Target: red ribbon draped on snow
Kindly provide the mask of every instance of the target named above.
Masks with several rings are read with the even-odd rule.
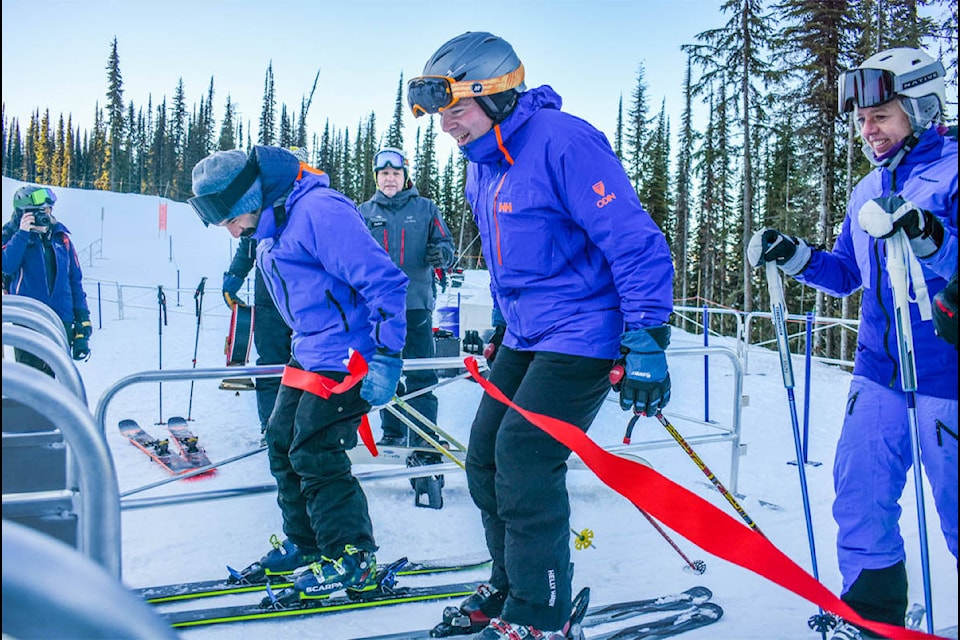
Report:
[[[349,374],[340,382],[316,373],[285,365],[281,380],[281,384],[316,395],[326,400],[332,395],[343,393],[359,383],[368,372],[368,365],[359,351],[353,351],[347,365]],[[357,433],[373,457],[379,456],[372,433],[367,414],[363,414]]]
[[[620,457],[604,450],[578,428],[561,420],[526,410],[513,403],[494,385],[480,375],[476,358],[469,357],[464,359],[465,367],[490,397],[505,404],[576,453],[601,481],[638,507],[704,550],[764,577],[847,621],[895,639],[919,639],[936,637],[922,632],[864,619],[770,542],[764,535],[750,528],[705,500],[641,463]]]

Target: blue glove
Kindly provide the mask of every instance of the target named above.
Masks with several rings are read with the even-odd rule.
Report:
[[[624,376],[620,384],[620,405],[623,410],[630,410],[650,416],[656,415],[668,404],[670,397],[670,380],[664,351],[670,342],[670,328],[667,324],[662,326],[628,331],[621,335],[621,352],[624,356]]]
[[[373,407],[387,404],[394,396],[397,390],[401,375],[403,362],[399,354],[388,354],[377,352],[368,363],[368,371],[361,384],[360,396]]]
[[[775,262],[781,270],[788,275],[793,276],[803,271],[809,262],[812,255],[811,247],[804,240],[788,236],[774,229],[767,229],[759,230],[752,236],[747,249],[747,258],[752,267],[758,267],[767,262]]]
[[[224,300],[228,307],[232,310],[234,306],[238,305],[242,307],[246,305],[245,301],[236,295],[245,280],[229,272],[225,272],[223,276],[222,293]]]
[[[917,257],[924,258],[932,256],[943,245],[944,229],[939,219],[928,211],[922,210],[916,205],[897,196],[876,198],[865,203],[858,212],[858,223],[867,233],[876,238],[890,238],[900,229],[904,230]]]

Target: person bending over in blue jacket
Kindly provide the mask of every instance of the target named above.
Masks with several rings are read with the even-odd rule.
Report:
[[[204,223],[223,227],[235,237],[251,237],[257,241],[257,266],[284,322],[292,329],[292,358],[286,366],[266,434],[270,470],[276,481],[286,540],[274,540],[274,548],[244,571],[249,574],[288,573],[298,568],[292,589],[283,597],[297,601],[327,597],[341,590],[360,592],[375,588],[376,548],[366,497],[352,471],[346,451],[356,446],[358,428],[371,408],[391,401],[399,381],[406,324],[404,306],[407,278],[371,237],[353,201],[329,187],[328,175],[299,161],[291,151],[277,147],[255,146],[248,155],[240,150],[219,151],[201,160],[192,171],[194,198],[188,200]],[[357,353],[366,361],[370,371],[363,378],[355,365]]]
[[[837,554],[843,580],[841,598],[866,619],[904,627],[908,591],[903,538],[899,529],[900,499],[912,461],[907,395],[902,391],[894,302],[887,271],[888,240],[902,228],[920,265],[928,296],[943,290],[957,266],[957,140],[939,126],[946,103],[943,66],[918,48],[895,48],[879,52],[840,76],[840,111],[854,113],[865,155],[875,167],[853,189],[841,231],[831,251],[814,248],[804,241],[775,230],[760,230],[748,246],[748,259],[756,266],[773,260],[785,273],[832,296],[843,297],[862,289],[858,342],[852,381],[834,463],[835,498],[832,511],[838,527]],[[957,458],[958,354],[937,338],[932,319],[922,319],[917,305],[911,304],[909,321],[913,339],[917,379],[916,410],[922,460],[949,550],[957,557],[958,462]],[[873,636],[842,620],[832,636],[839,640]]]
[[[78,256],[66,226],[53,216],[53,208],[57,200],[55,193],[47,187],[29,185],[20,188],[13,197],[14,212],[2,230],[2,268],[4,288],[8,293],[30,297],[50,307],[62,320],[71,347],[74,360],[86,361],[90,356],[89,338],[93,334],[86,294],[82,285],[83,275]],[[54,376],[53,371],[42,359],[23,350],[15,349],[15,359]]]
[[[666,238],[642,206],[622,166],[604,135],[585,121],[561,111],[561,98],[547,85],[525,90],[523,65],[509,43],[491,33],[467,32],[443,44],[424,66],[423,75],[408,81],[408,102],[415,116],[439,113],[442,130],[453,137],[468,161],[466,195],[482,237],[482,249],[490,274],[496,330],[488,358],[493,363],[488,379],[522,408],[569,422],[587,431],[610,390],[609,374],[617,358],[626,357],[626,373],[621,389],[621,407],[653,416],[669,401],[670,383],[664,351],[669,343],[674,271]],[[571,612],[570,507],[566,487],[566,463],[570,450],[496,400],[484,394],[472,425],[466,463],[469,491],[480,512],[493,564],[490,581],[460,605],[484,640],[531,637],[560,640]]]

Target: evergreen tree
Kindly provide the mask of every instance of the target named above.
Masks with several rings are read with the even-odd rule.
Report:
[[[695,37],[702,43],[683,47],[704,70],[700,84],[717,80],[731,83],[734,98],[739,98],[740,115],[740,129],[742,136],[741,156],[742,170],[740,252],[733,255],[744,256],[746,247],[753,232],[753,215],[754,179],[750,151],[752,147],[751,128],[754,123],[765,119],[761,98],[765,95],[757,86],[758,82],[764,85],[776,79],[777,74],[762,53],[772,50],[775,44],[771,30],[772,18],[763,13],[762,0],[726,0],[721,8],[724,13],[731,13],[731,18],[723,27],[702,32]],[[751,268],[747,260],[742,260],[743,310],[748,313],[752,310]]]
[[[118,184],[124,174],[122,142],[124,138],[124,114],[122,80],[119,66],[118,43],[114,36],[107,65],[108,78],[107,103],[106,107],[108,124],[107,147],[107,154],[111,161],[107,169],[109,176],[109,190],[118,191]]]
[[[688,258],[689,250],[688,241],[691,213],[691,173],[692,157],[696,135],[692,123],[692,113],[691,62],[688,55],[683,85],[684,105],[679,136],[679,148],[677,160],[676,199],[674,241],[671,246],[677,271],[675,275],[675,288],[681,301],[685,301],[690,293],[688,279],[689,273]]]
[[[216,150],[220,151],[224,150],[228,150],[236,148],[235,126],[235,106],[232,102],[228,94],[226,101],[223,120],[221,124],[219,137]]]
[[[398,84],[392,120],[387,132],[385,146],[403,149],[403,115],[404,111],[403,94],[403,72],[401,71],[400,78]]]
[[[258,138],[258,144],[263,145],[273,145],[275,140],[276,118],[276,102],[274,84],[274,79],[271,60],[266,72],[264,86],[264,93],[259,123],[260,127]]]
[[[435,120],[434,116],[429,116],[427,128],[422,141],[415,171],[415,184],[421,196],[426,198],[433,199],[437,191],[439,182],[439,172],[435,143],[436,139]]]
[[[648,122],[647,85],[645,79],[645,69],[642,61],[638,66],[632,97],[631,105],[628,116],[626,149],[623,150],[626,160],[627,172],[635,191],[639,194],[642,190],[642,185],[645,178],[644,171],[644,150],[648,134],[647,130]]]

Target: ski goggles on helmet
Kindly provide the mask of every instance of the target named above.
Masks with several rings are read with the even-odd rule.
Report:
[[[455,104],[462,98],[472,98],[497,94],[517,87],[524,82],[524,68],[522,62],[516,69],[506,74],[491,79],[458,81],[448,76],[419,76],[408,81],[407,100],[414,117],[442,112]]]
[[[374,158],[373,168],[376,173],[388,167],[399,170],[405,170],[407,163],[405,157],[400,151],[393,149],[385,149],[378,152]]]
[[[923,67],[899,74],[883,69],[859,68],[841,73],[838,84],[838,108],[841,113],[849,112],[855,108],[865,108],[878,106],[888,102],[905,91],[945,75],[944,67],[938,60]]]
[[[24,210],[37,210],[52,206],[56,201],[56,196],[49,188],[40,188],[35,190],[23,197],[14,201],[14,205],[15,209]]]
[[[251,157],[237,176],[221,191],[192,197],[187,200],[206,226],[212,225],[216,226],[232,217],[231,209],[254,183],[259,173],[259,167],[255,158]]]

